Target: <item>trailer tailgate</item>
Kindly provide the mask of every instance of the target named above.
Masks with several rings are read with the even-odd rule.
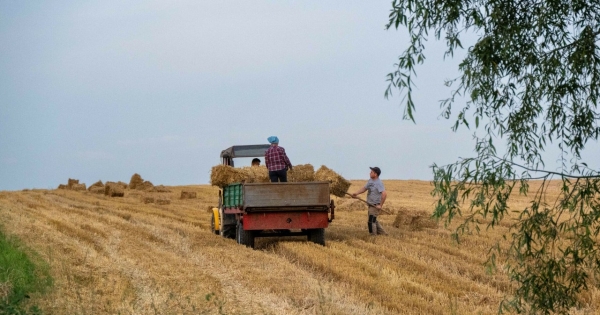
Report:
[[[329,187],[329,182],[300,182],[296,183],[251,183],[243,185],[244,207],[245,211],[260,210],[283,210],[287,211],[294,210],[327,210],[330,202]]]

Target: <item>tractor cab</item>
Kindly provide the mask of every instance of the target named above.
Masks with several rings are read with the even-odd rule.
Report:
[[[222,165],[228,165],[234,167],[234,158],[245,158],[264,157],[266,150],[271,146],[268,144],[261,144],[257,145],[238,145],[232,146],[222,151],[220,155]]]

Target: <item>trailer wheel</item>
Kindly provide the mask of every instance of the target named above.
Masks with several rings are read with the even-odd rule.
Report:
[[[316,229],[312,229],[308,230],[308,234],[307,237],[308,241],[324,246],[325,246],[325,229],[323,228],[320,228]]]
[[[220,229],[220,235],[225,238],[234,239],[236,239],[236,226],[234,225],[225,225],[221,224]]]
[[[253,231],[243,229],[243,225],[241,221],[239,221],[237,227],[237,235],[236,239],[238,244],[241,244],[251,248],[254,248],[254,239],[255,239]]]

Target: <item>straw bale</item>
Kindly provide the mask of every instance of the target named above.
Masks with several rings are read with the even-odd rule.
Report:
[[[129,185],[129,189],[136,189],[138,185],[142,184],[144,181],[140,175],[136,173],[131,177]]]
[[[263,183],[270,182],[269,174],[268,169],[264,166],[253,166],[249,167],[243,167],[236,170],[242,173],[242,180],[246,183]]]
[[[139,190],[150,190],[155,186],[149,181],[145,181],[138,185],[136,185],[136,189]]]
[[[59,185],[57,189],[69,189],[69,186],[68,185],[60,184]]]
[[[114,182],[107,182],[105,186],[105,195],[107,195],[110,197],[123,197],[124,195],[124,190],[121,185],[118,184]]]
[[[67,187],[68,186],[70,190],[74,184],[79,184],[79,180],[75,179],[73,179],[69,178],[68,181]]]
[[[165,193],[172,192],[164,186],[162,185],[157,185],[159,186],[155,186],[150,189],[150,191],[155,192],[161,193]]]
[[[182,190],[180,199],[193,199],[197,198],[197,193],[195,192],[187,191],[183,191]]]
[[[288,171],[287,176],[289,182],[310,182],[315,181],[315,173],[313,165],[309,164],[304,164],[298,165],[293,166],[292,170]]]
[[[152,196],[143,196],[142,199],[142,201],[144,204],[153,203],[155,202],[155,198]]]
[[[211,176],[210,181],[213,186],[223,187],[233,183],[237,183],[242,182],[245,178],[245,173],[239,169],[237,169],[227,165],[218,165],[211,168]]]
[[[343,211],[348,211],[348,212],[365,210],[367,209],[367,205],[363,202],[359,200],[355,199],[341,199],[344,200],[340,202],[336,208],[336,210]]]
[[[102,187],[98,186],[91,186],[89,189],[89,191],[93,193],[104,194],[105,192],[105,188],[103,185]]]
[[[171,200],[167,198],[163,197],[158,197],[160,198],[155,199],[155,203],[159,205],[167,205],[171,203]]]
[[[348,180],[344,179],[343,177],[332,170],[323,165],[315,172],[315,181],[330,181],[330,193],[336,196],[340,197],[344,197],[347,191],[351,184]]]
[[[98,181],[89,186],[88,190],[91,191],[92,191],[92,188],[97,187],[104,188],[104,185],[101,180]]]
[[[400,226],[407,226],[411,230],[422,230],[425,228],[429,228],[434,229],[438,227],[438,223],[435,219],[431,218],[431,214],[424,211],[419,211],[415,212],[409,211],[405,209],[399,209],[394,222],[392,225],[397,228],[400,228]]]
[[[117,184],[120,185],[123,189],[127,189],[128,188],[128,184],[124,182],[120,181],[118,181]]]
[[[83,182],[82,184],[74,184],[71,186],[71,190],[78,191],[84,191],[86,190],[86,186]]]

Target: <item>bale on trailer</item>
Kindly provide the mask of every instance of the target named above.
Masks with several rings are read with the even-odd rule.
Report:
[[[309,164],[302,164],[300,165],[293,166],[292,170],[287,172],[287,176],[288,182],[310,182],[315,181],[315,173],[313,165]]]
[[[144,182],[140,174],[134,173],[136,174],[133,174],[130,180],[129,187],[129,189],[136,189],[138,185],[140,185]]]
[[[264,166],[252,166],[250,167],[244,167],[239,169],[235,169],[241,172],[242,181],[246,183],[265,183],[270,181],[268,169]]]
[[[195,192],[186,191],[182,191],[181,194],[180,199],[193,199],[197,198],[197,193]]]
[[[219,165],[212,167],[211,172],[210,183],[214,186],[223,187],[233,183],[237,183],[241,182],[245,179],[244,172],[240,171],[240,170],[230,166],[226,165]]]
[[[315,181],[326,181],[330,182],[330,193],[338,197],[342,197],[346,194],[348,189],[351,185],[351,183],[340,175],[323,165],[315,172]]]

